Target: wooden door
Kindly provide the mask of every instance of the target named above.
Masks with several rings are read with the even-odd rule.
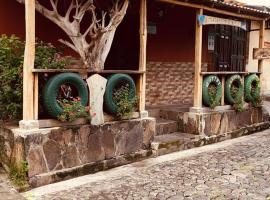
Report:
[[[213,63],[215,71],[238,71],[240,72],[245,71],[246,59],[245,60],[246,52],[246,47],[247,35],[246,31],[236,27],[221,25],[215,25],[214,31],[215,37],[215,47],[213,57]]]

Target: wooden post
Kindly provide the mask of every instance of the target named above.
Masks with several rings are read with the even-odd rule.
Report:
[[[259,39],[259,48],[264,48],[265,30],[265,20],[262,20],[260,23]],[[263,90],[263,83],[264,77],[263,70],[264,60],[262,59],[258,61],[258,72],[262,73],[260,75],[261,93],[264,91]]]
[[[222,82],[222,95],[221,102],[221,106],[224,106],[225,104],[225,77],[223,74],[221,78]]]
[[[199,24],[198,20],[198,16],[203,14],[203,9],[198,9],[196,13],[196,19],[195,46],[195,66],[194,93],[194,102],[193,107],[196,109],[200,109],[202,106],[202,77],[200,73],[201,73],[202,54],[202,42],[203,26]]]
[[[35,73],[34,76],[34,120],[38,120],[38,115],[39,109],[38,111],[39,103],[39,77],[38,73]]]
[[[139,70],[142,71],[146,71],[146,57],[147,37],[147,0],[141,0],[140,9],[140,45],[139,64]],[[145,103],[146,83],[146,74],[144,73],[140,75],[138,88],[139,106],[139,110],[140,112],[145,111]]]
[[[34,120],[35,116],[34,115],[34,76],[32,72],[33,67],[34,69],[35,49],[35,0],[25,0],[25,10],[26,36],[25,51],[24,55],[23,74],[23,120],[25,121]]]

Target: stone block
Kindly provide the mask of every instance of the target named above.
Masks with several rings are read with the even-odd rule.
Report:
[[[200,115],[196,113],[185,113],[184,118],[183,116],[184,127],[184,131],[185,133],[189,133],[198,135],[201,132],[198,130],[203,129],[200,127],[205,125],[203,124],[201,124],[200,121]]]
[[[141,148],[144,149],[149,149],[152,141],[154,140],[156,124],[156,119],[152,118],[149,118],[142,121],[143,124],[142,125],[144,130],[143,131],[143,143]]]
[[[81,164],[80,160],[79,159],[78,151],[75,145],[71,145],[67,146],[65,150],[63,152],[62,160],[63,164],[63,168],[69,168],[77,166]],[[48,160],[47,161],[48,163]]]
[[[37,129],[35,130],[39,129],[39,124],[38,120],[21,120],[19,123],[19,125],[20,129],[27,130],[32,130]]]
[[[53,170],[60,161],[61,157],[61,150],[58,143],[56,141],[52,140],[49,139],[43,146],[43,150],[47,163],[49,170]]]
[[[45,160],[44,159],[44,155],[42,149],[39,147],[31,147],[28,154],[26,158],[27,161],[29,166],[29,170],[28,173],[29,177],[34,177],[32,176],[37,175],[39,174],[48,172],[48,171]]]

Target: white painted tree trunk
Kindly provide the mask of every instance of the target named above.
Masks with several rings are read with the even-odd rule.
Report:
[[[87,79],[87,83],[89,88],[90,95],[89,95],[90,115],[92,116],[91,123],[93,125],[99,125],[104,124],[103,104],[103,99],[106,87],[107,81],[108,80],[98,74],[94,74],[96,75],[93,75]]]

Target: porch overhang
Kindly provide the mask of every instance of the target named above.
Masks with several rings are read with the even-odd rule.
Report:
[[[270,16],[270,12],[263,10],[258,9],[244,5],[239,4],[239,5],[218,0],[157,0],[160,2],[169,3],[182,6],[189,7],[197,9],[203,9],[203,10],[211,12],[240,18],[245,19],[257,21],[265,20],[269,18]]]

